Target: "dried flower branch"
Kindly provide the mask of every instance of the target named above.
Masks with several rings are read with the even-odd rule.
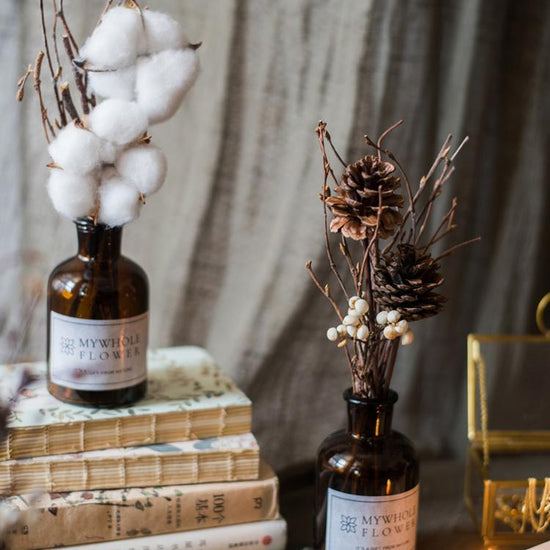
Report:
[[[434,204],[454,170],[452,163],[466,142],[467,138],[451,154],[451,135],[446,139],[434,162],[415,190],[397,157],[382,145],[385,138],[402,124],[400,120],[383,132],[376,141],[365,135],[366,144],[377,154],[366,156],[354,163],[346,165],[334,146],[325,124],[322,120],[316,128],[322,159],[324,176],[320,198],[323,204],[324,240],[329,264],[348,302],[346,316],[329,292],[328,286],[319,281],[308,262],[306,267],[315,284],[331,304],[339,320],[338,326],[328,329],[326,337],[344,349],[352,377],[352,391],[359,396],[383,398],[389,389],[400,342],[404,345],[412,343],[414,337],[408,323],[440,313],[446,298],[435,291],[443,282],[438,262],[462,247],[477,242],[478,238],[455,244],[434,258],[431,252],[432,247],[456,228],[454,221],[457,204],[456,198],[452,199],[450,207],[429,236],[425,235],[431,219]],[[348,273],[345,278],[339,271],[331,250],[329,230],[340,235],[339,251],[344,258]],[[341,178],[337,179],[327,156],[325,139],[344,168]],[[351,278],[353,290],[348,292],[343,282]],[[358,242],[361,246],[359,251],[350,247],[349,240]],[[333,195],[327,182],[330,178],[335,184]],[[404,186],[407,205],[399,190]],[[416,209],[421,199],[424,203],[421,209]],[[333,217],[329,225],[328,210]]]

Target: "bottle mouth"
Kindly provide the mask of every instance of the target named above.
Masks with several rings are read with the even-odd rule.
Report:
[[[395,391],[390,389],[385,397],[377,398],[370,398],[354,394],[351,387],[343,392],[343,397],[348,403],[360,405],[393,405],[398,399],[398,395]]]
[[[111,227],[101,223],[94,222],[94,218],[87,216],[89,217],[78,218],[73,221],[80,231],[91,233],[99,231],[112,230],[120,229],[120,227]]]

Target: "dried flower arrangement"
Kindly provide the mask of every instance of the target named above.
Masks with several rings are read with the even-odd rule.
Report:
[[[333,144],[325,122],[320,122],[316,129],[322,156],[324,176],[321,198],[323,204],[325,248],[331,270],[348,302],[345,314],[331,293],[329,286],[321,283],[313,270],[311,260],[305,266],[315,284],[331,304],[339,320],[339,325],[327,329],[327,338],[344,350],[351,373],[353,394],[363,397],[379,399],[387,396],[400,343],[404,345],[412,343],[414,338],[409,323],[435,315],[442,310],[446,298],[435,290],[444,282],[440,272],[440,261],[461,247],[476,242],[478,238],[459,243],[434,257],[431,247],[457,228],[454,220],[458,199],[453,198],[450,207],[431,233],[427,234],[434,203],[454,171],[452,164],[467,138],[451,153],[451,135],[446,139],[433,164],[414,190],[406,173],[393,153],[382,147],[383,140],[403,121],[399,121],[384,132],[376,142],[365,135],[366,144],[375,151],[352,164],[345,163]],[[351,290],[347,287],[334,259],[328,231],[340,234],[339,249],[344,258],[351,281]],[[339,180],[336,176],[327,155],[327,142],[344,170]],[[330,191],[329,180],[335,183],[335,195]],[[400,192],[404,185],[408,205]],[[328,212],[333,215],[329,225]],[[396,166],[401,177],[396,175]]]
[[[47,30],[44,1],[40,0],[41,26],[44,46],[18,83],[17,99],[22,102],[26,81],[32,77],[40,106],[43,129],[51,158],[48,192],[54,206],[58,212],[72,219],[89,218],[109,226],[119,226],[136,219],[145,198],[159,189],[166,176],[166,158],[162,151],[151,143],[151,138],[147,133],[148,126],[164,121],[173,116],[198,76],[199,62],[196,50],[201,44],[190,44],[178,22],[164,13],[142,9],[135,0],[127,0],[114,7],[114,0],[107,1],[97,26],[80,49],[67,22],[63,0],[52,0],[53,18],[50,37]],[[61,41],[70,65],[73,82],[78,92],[81,113],[77,108],[60,59],[58,24],[64,28]],[[42,89],[42,67],[45,62],[49,72],[58,116],[50,116]],[[97,103],[96,96],[105,99]]]

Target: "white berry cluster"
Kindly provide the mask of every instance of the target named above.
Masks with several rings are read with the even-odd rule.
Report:
[[[400,337],[402,345],[407,345],[412,343],[414,339],[413,332],[408,327],[408,323],[405,319],[400,319],[400,313],[394,309],[390,311],[381,311],[377,314],[376,319],[377,324],[383,326],[383,334],[386,339],[393,340]]]
[[[80,51],[80,60],[88,73],[90,91],[105,99],[77,124],[73,121],[60,131],[47,150],[54,161],[48,183],[48,192],[54,206],[61,214],[73,219],[95,215],[99,222],[111,226],[123,225],[137,218],[143,199],[158,190],[164,181],[167,168],[166,158],[161,150],[143,139],[149,125],[163,121],[174,114],[198,75],[199,65],[196,48],[189,44],[179,24],[167,14],[145,10],[141,13],[134,9],[116,6],[108,11]]]
[[[364,299],[358,296],[354,296],[349,299],[349,306],[347,314],[343,319],[341,324],[336,327],[332,327],[327,330],[327,338],[331,341],[336,341],[340,338],[344,341],[348,336],[361,341],[366,341],[370,333],[369,329],[367,325],[365,316],[369,310],[368,302]]]

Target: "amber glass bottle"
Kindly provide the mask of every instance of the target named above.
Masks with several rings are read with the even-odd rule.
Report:
[[[60,264],[52,271],[48,283],[48,314],[47,327],[48,389],[56,398],[70,403],[98,407],[111,407],[132,403],[146,394],[146,357],[148,330],[148,283],[146,273],[135,263],[121,255],[122,227],[110,228],[86,219],[76,221],[78,237],[78,254]]]
[[[335,432],[325,439],[319,448],[316,473],[314,548],[331,550],[354,548],[398,548],[402,550],[414,550],[416,542],[416,523],[417,519],[419,470],[417,457],[412,444],[405,436],[391,429],[393,406],[397,399],[397,394],[390,390],[386,399],[380,400],[363,399],[353,395],[350,388],[344,394],[348,409],[348,425],[346,429]]]

